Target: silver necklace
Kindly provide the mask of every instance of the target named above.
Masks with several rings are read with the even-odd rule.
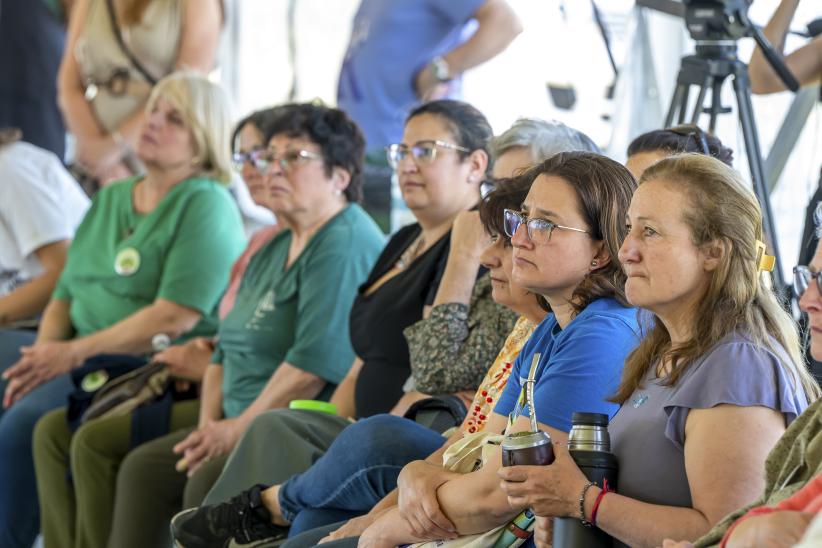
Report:
[[[400,270],[407,268],[419,254],[423,247],[424,247],[425,241],[423,237],[419,236],[414,243],[407,248],[402,254],[395,264],[395,267]]]

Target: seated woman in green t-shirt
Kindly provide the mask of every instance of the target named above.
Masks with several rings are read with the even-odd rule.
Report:
[[[229,313],[220,320],[215,351],[204,375],[200,402],[178,402],[172,411],[171,434],[142,445],[139,454],[152,456],[145,480],[163,490],[163,497],[138,505],[134,523],[152,530],[155,523],[160,525],[159,535],[167,535],[167,519],[155,519],[170,502],[172,515],[184,490],[207,490],[220,471],[225,458],[248,421],[263,410],[287,406],[292,399],[326,399],[355,358],[348,336],[348,315],[359,285],[365,280],[383,246],[384,237],[375,223],[356,202],[359,198],[364,138],[354,123],[340,110],[308,104],[278,106],[267,122],[239,133],[240,152],[234,155],[235,165],[242,171],[254,200],[274,213],[282,230],[250,257]],[[118,440],[129,437],[130,421],[92,421],[79,429],[68,450],[65,420],[59,411],[46,416],[35,429],[35,462],[43,512],[44,540],[72,538],[74,544],[91,548],[123,544],[109,539],[115,494],[120,488],[115,477],[128,448]],[[74,490],[64,483],[69,452]],[[138,452],[131,452],[123,465],[137,457]],[[253,146],[254,136],[268,148]]]
[[[214,312],[227,281],[230,266],[243,249],[244,237],[239,212],[225,187],[230,175],[229,135],[230,123],[228,99],[222,89],[205,78],[184,72],[165,77],[155,88],[146,107],[147,116],[136,151],[147,173],[114,184],[98,192],[70,247],[67,262],[51,300],[46,309],[34,345],[21,348],[21,356],[14,365],[0,364],[6,383],[0,427],[0,474],[4,487],[0,493],[0,527],[9,526],[21,540],[20,546],[32,544],[37,531],[37,507],[32,450],[32,431],[37,420],[48,411],[65,404],[67,395],[75,388],[68,373],[93,356],[106,353],[144,354],[152,350],[152,337],[165,333],[171,340],[215,332]]]

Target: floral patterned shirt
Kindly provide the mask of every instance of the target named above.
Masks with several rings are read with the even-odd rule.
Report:
[[[469,306],[458,303],[444,303],[433,308],[428,318],[419,321],[403,330],[408,343],[412,376],[405,391],[414,390],[428,394],[450,394],[466,390],[475,391],[517,320],[517,314],[508,308],[494,302],[491,296],[490,276],[486,273],[477,280],[473,290]]]
[[[513,363],[536,326],[524,317],[520,317],[505,342],[496,359],[481,383],[468,410],[467,415],[461,427],[464,433],[474,433],[482,430],[485,426],[487,419],[494,407],[498,397],[502,392],[511,373]]]

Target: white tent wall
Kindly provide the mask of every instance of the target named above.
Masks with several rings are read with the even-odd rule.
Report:
[[[598,4],[611,30],[615,57],[622,70],[613,102],[605,100],[605,87],[613,81],[604,46],[591,15],[590,3],[583,0],[508,0],[523,21],[524,31],[503,54],[465,75],[465,99],[484,111],[498,133],[520,116],[556,118],[588,133],[615,159],[623,160],[626,146],[636,134],[661,126],[671,97],[681,56],[694,50],[681,20],[648,10],[641,16],[631,0],[598,0]],[[230,0],[228,33],[222,48],[222,79],[233,93],[238,114],[286,100],[291,84],[286,22],[289,2],[295,1],[297,100],[319,99],[334,105],[337,75],[345,50],[358,0]],[[822,118],[818,105],[809,118],[772,197],[784,268],[789,269],[796,261],[805,203],[817,184],[822,146]],[[766,157],[793,96],[788,92],[752,99],[764,157]],[[720,116],[717,133],[735,151],[736,167],[747,175],[747,161],[735,113]],[[577,103],[570,111],[555,108],[546,90],[546,83],[573,85]],[[793,26],[800,29],[808,21],[821,15],[818,0],[801,1]],[[757,0],[750,9],[751,19],[764,25],[779,0]],[[740,59],[748,60],[753,47],[751,39],[740,40]],[[802,45],[803,39],[791,35],[787,43],[788,51]],[[729,83],[723,90],[723,103],[735,103]],[[639,24],[642,16],[648,25]]]

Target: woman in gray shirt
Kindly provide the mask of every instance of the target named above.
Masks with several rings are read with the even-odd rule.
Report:
[[[737,173],[714,158],[687,154],[660,161],[644,172],[628,213],[629,233],[618,254],[628,278],[625,294],[631,303],[653,312],[642,342],[626,361],[622,382],[614,400],[622,405],[610,426],[614,452],[619,462],[619,493],[602,494],[599,487],[590,485],[565,449],[558,446],[556,463],[546,467],[512,467],[499,470],[511,506],[530,506],[540,517],[535,536],[538,546],[551,543],[547,516],[571,516],[590,522],[620,541],[633,546],[659,546],[666,537],[696,539],[727,513],[753,500],[765,485],[760,471],[768,452],[790,423],[819,395],[819,389],[803,365],[794,324],[760,274],[772,267],[772,259],[764,253],[760,207]]]

